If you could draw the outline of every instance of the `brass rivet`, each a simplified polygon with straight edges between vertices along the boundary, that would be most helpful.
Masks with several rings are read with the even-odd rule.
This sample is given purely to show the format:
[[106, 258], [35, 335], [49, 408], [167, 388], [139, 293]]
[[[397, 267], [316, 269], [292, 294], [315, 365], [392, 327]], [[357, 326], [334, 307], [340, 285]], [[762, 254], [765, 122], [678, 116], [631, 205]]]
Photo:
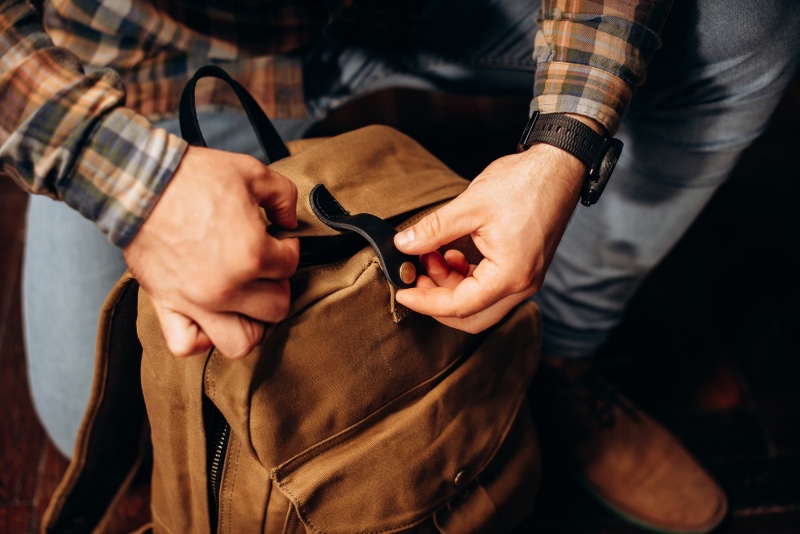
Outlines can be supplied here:
[[461, 470], [456, 474], [454, 478], [453, 483], [456, 487], [460, 487], [465, 484], [465, 483], [467, 479], [467, 474], [465, 470]]
[[411, 284], [416, 278], [416, 268], [413, 263], [407, 261], [402, 263], [399, 270], [400, 279], [406, 284]]

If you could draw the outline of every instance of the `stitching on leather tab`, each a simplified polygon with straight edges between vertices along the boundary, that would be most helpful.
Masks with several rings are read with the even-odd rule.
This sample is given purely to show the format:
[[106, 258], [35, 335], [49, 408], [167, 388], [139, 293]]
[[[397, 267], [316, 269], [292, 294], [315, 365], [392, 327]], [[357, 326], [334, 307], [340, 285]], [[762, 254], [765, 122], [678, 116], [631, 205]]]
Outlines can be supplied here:
[[317, 200], [315, 197], [314, 204], [318, 211], [324, 215], [327, 219], [334, 219], [339, 217], [332, 216], [327, 212]]
[[344, 208], [332, 194], [331, 193], [331, 197], [334, 202], [342, 212], [343, 213], [337, 216], [340, 218], [346, 216], [350, 214], [349, 211]]
[[319, 194], [316, 194], [312, 197], [314, 205], [326, 218], [331, 219], [339, 219], [346, 216], [350, 215], [349, 211], [344, 208], [332, 194], [323, 186], [325, 192], [339, 209], [343, 213], [332, 215], [326, 211], [322, 205], [318, 200]]

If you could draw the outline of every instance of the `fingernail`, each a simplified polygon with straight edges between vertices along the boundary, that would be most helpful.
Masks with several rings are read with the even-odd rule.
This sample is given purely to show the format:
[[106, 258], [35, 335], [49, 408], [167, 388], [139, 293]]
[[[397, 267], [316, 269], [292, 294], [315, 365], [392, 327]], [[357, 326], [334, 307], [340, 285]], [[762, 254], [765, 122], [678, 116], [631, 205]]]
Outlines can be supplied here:
[[413, 229], [409, 229], [397, 234], [397, 244], [400, 246], [405, 246], [411, 244], [414, 240], [414, 233]]

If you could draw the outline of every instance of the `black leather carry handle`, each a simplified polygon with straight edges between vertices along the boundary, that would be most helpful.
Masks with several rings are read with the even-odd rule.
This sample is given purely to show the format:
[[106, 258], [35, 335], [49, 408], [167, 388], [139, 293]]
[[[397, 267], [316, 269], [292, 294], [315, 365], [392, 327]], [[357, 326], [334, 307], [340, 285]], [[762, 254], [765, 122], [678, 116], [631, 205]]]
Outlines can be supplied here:
[[220, 67], [213, 65], [209, 65], [199, 68], [194, 75], [187, 83], [182, 93], [179, 106], [179, 121], [182, 137], [191, 145], [195, 146], [208, 147], [201, 133], [196, 111], [195, 98], [195, 90], [197, 82], [201, 79], [207, 77], [214, 77], [227, 83], [234, 91], [255, 131], [258, 140], [267, 159], [266, 163], [272, 163], [278, 160], [289, 156], [289, 152], [278, 132], [264, 112], [249, 92]]
[[[344, 232], [353, 232], [367, 240], [376, 252], [386, 277], [391, 284], [399, 288], [412, 288], [418, 275], [423, 272], [423, 266], [417, 257], [404, 254], [397, 250], [392, 240], [396, 231], [389, 223], [371, 214], [349, 214], [322, 184], [313, 187], [309, 200], [313, 211], [322, 222], [331, 227]], [[199, 69], [184, 87], [179, 106], [179, 121], [182, 137], [193, 146], [208, 147], [201, 133], [196, 111], [195, 92], [197, 82], [204, 77], [213, 77], [224, 81], [232, 88], [243, 107], [267, 159], [268, 164], [291, 155], [269, 119], [249, 92], [221, 68], [214, 65], [207, 65]], [[322, 238], [332, 241], [336, 248], [342, 248], [341, 235]], [[303, 254], [301, 243], [301, 262]]]

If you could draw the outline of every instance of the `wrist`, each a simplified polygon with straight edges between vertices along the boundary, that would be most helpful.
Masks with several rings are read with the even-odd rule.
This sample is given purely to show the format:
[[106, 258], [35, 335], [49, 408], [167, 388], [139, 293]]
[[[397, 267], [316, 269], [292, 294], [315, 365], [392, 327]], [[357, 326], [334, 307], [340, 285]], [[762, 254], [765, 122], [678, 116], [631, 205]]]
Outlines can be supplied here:
[[548, 176], [553, 178], [534, 184], [537, 189], [547, 188], [550, 193], [552, 201], [574, 207], [578, 202], [586, 174], [585, 166], [573, 155], [557, 147], [544, 143], [535, 143], [527, 150], [511, 156], [518, 159], [520, 167], [529, 176]]
[[622, 143], [618, 140], [607, 136], [603, 127], [591, 118], [578, 115], [562, 113], [544, 114], [534, 110], [524, 130], [518, 146], [518, 152], [524, 152], [537, 143], [551, 145], [568, 153], [582, 164], [584, 171], [584, 182], [580, 197], [582, 205], [589, 206], [597, 202], [615, 166], [622, 149]]

